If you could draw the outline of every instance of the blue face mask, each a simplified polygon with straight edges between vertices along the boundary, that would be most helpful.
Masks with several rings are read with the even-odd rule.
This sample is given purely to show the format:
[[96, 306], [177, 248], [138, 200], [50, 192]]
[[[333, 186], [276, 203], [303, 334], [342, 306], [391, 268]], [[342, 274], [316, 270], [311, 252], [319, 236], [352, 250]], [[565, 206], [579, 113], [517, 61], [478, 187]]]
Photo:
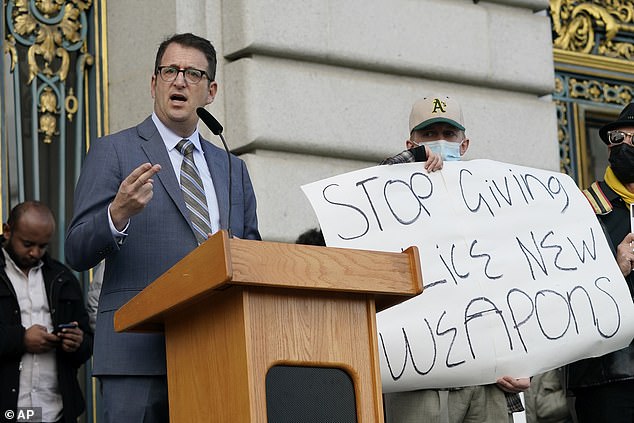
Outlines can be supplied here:
[[461, 159], [460, 148], [463, 142], [451, 142], [444, 140], [440, 140], [436, 141], [431, 141], [420, 144], [428, 147], [432, 152], [437, 154], [441, 156], [444, 161], [460, 161]]

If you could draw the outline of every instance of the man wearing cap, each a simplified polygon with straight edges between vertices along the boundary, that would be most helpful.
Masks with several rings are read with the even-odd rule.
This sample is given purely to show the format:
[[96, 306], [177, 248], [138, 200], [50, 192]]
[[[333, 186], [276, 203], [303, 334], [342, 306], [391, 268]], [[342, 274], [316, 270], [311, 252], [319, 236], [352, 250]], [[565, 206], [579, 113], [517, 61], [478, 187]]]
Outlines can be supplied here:
[[[603, 181], [595, 181], [584, 193], [592, 206], [609, 240], [618, 265], [632, 293], [634, 289], [634, 274], [632, 268], [634, 261], [633, 245], [634, 237], [630, 222], [630, 208], [634, 201], [634, 103], [630, 103], [622, 111], [617, 120], [604, 125], [599, 131], [600, 138], [608, 145], [608, 163]], [[568, 386], [576, 396], [575, 407], [579, 423], [593, 422], [630, 423], [634, 421], [634, 342], [627, 347], [600, 357], [581, 360], [567, 366], [567, 380]]]
[[412, 107], [409, 120], [409, 138], [405, 141], [407, 150], [385, 160], [380, 164], [392, 164], [425, 161], [429, 156], [429, 160], [438, 156], [445, 161], [459, 161], [468, 148], [470, 140], [465, 136], [464, 120], [460, 105], [451, 97], [440, 95], [431, 95], [418, 100]]
[[[384, 394], [385, 416], [387, 423], [418, 423], [429, 422], [448, 423], [471, 422], [504, 423], [513, 422], [512, 413], [524, 410], [517, 394], [527, 389], [530, 385], [530, 379], [526, 378], [517, 379], [508, 375], [498, 379], [497, 384], [445, 389], [432, 389]], [[444, 95], [429, 95], [415, 102], [410, 113], [409, 124], [410, 135], [406, 142], [407, 150], [385, 160], [381, 164], [395, 164], [421, 161], [419, 151], [424, 148], [439, 156], [445, 161], [459, 161], [468, 149], [470, 140], [466, 137], [463, 114], [460, 105], [454, 98]]]

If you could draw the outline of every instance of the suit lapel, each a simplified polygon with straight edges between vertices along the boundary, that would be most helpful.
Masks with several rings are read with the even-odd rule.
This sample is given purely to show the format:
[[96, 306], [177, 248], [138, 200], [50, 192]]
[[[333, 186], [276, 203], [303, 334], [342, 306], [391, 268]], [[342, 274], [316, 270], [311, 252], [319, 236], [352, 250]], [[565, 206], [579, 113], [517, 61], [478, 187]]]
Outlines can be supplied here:
[[170, 158], [160, 135], [150, 117], [148, 118], [137, 127], [140, 137], [148, 141], [140, 146], [147, 156], [151, 164], [161, 164], [161, 171], [157, 173], [155, 177], [163, 186], [185, 220], [189, 222], [189, 216], [179, 183], [175, 176]]
[[205, 159], [209, 168], [218, 204], [220, 223], [220, 229], [228, 229], [228, 211], [229, 197], [228, 193], [229, 181], [229, 175], [227, 157], [225, 151], [215, 147], [201, 136], [200, 139], [202, 148], [204, 152]]

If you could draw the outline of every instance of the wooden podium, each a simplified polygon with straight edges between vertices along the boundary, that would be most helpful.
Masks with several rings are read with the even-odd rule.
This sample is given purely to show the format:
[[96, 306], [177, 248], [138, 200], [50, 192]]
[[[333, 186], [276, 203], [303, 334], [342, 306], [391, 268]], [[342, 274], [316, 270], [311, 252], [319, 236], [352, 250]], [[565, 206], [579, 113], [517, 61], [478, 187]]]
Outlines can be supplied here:
[[116, 312], [114, 321], [116, 331], [165, 332], [168, 386], [171, 422], [267, 422], [267, 395], [265, 382], [269, 369], [278, 366], [308, 366], [316, 368], [335, 368], [345, 371], [352, 382], [357, 422], [383, 422], [382, 395], [375, 313], [423, 291], [418, 250], [414, 246], [401, 253], [390, 253], [233, 239], [222, 230], [194, 250]]

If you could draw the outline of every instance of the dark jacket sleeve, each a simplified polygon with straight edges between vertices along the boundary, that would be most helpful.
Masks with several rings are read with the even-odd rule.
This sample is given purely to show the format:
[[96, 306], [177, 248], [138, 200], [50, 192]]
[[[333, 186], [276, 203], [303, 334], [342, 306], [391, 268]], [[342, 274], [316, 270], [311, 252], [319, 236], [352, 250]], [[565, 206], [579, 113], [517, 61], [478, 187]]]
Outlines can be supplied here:
[[26, 351], [24, 341], [25, 328], [18, 324], [8, 324], [4, 322], [0, 322], [0, 360], [3, 360], [11, 358], [20, 358]]
[[84, 302], [84, 296], [78, 281], [68, 268], [64, 266], [62, 275], [60, 279], [61, 287], [56, 299], [54, 324], [66, 323], [77, 321], [79, 327], [83, 333], [83, 338], [82, 343], [76, 351], [72, 352], [65, 352], [61, 347], [58, 347], [58, 354], [61, 359], [67, 362], [76, 368], [80, 367], [92, 355], [93, 339], [93, 333], [89, 323], [89, 317]]
[[25, 329], [21, 323], [21, 318], [20, 309], [14, 292], [10, 282], [7, 277], [3, 267], [4, 263], [0, 256], [0, 361], [19, 360], [25, 351], [24, 339]]
[[[83, 332], [83, 338], [81, 346], [77, 350], [72, 353], [61, 351], [62, 355], [68, 356], [69, 361], [72, 362], [75, 367], [79, 367], [92, 356], [93, 346], [93, 332], [90, 326], [88, 313], [82, 301], [77, 308], [73, 309], [74, 317], [70, 320], [79, 322], [79, 327]], [[83, 295], [78, 282], [77, 281], [74, 287], [82, 299]]]

